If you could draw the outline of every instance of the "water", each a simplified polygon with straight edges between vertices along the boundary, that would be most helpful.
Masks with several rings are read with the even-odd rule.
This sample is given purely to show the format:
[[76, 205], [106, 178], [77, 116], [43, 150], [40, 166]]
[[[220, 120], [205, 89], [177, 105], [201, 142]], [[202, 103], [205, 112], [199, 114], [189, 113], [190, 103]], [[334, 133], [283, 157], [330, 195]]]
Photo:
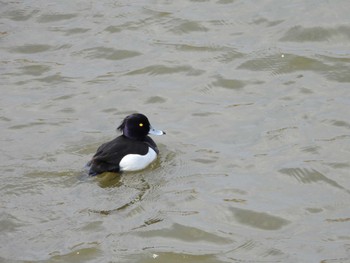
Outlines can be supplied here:
[[[1, 178], [0, 262], [290, 262], [350, 262], [350, 185], [349, 181], [350, 153], [350, 98], [349, 94], [350, 70], [350, 3], [346, 1], [241, 1], [227, 0], [205, 1], [30, 1], [1, 3], [0, 33], [1, 75], [0, 119]], [[154, 126], [167, 132], [166, 136], [154, 137], [161, 151], [159, 159], [144, 171], [117, 176], [109, 174], [95, 178], [81, 176], [83, 167], [100, 144], [117, 136], [115, 128], [126, 115], [136, 111], [146, 114]]]

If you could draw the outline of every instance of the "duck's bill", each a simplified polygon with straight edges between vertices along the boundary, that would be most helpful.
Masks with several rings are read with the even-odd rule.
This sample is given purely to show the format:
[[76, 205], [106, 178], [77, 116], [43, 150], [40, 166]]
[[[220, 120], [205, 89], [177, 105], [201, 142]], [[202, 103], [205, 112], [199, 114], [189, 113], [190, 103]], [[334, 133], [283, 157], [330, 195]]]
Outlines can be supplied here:
[[162, 135], [166, 134], [164, 131], [158, 130], [152, 127], [151, 126], [149, 133], [149, 134], [156, 135]]

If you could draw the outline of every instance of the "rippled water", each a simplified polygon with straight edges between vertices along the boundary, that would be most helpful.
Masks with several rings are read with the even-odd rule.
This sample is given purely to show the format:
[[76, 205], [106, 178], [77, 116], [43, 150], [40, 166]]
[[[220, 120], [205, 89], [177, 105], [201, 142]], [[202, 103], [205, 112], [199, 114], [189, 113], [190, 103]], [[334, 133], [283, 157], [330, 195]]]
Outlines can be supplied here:
[[[0, 71], [1, 175], [0, 262], [285, 262], [350, 262], [350, 184], [349, 180], [350, 140], [350, 30], [349, 1], [238, 1], [233, 0], [189, 1], [14, 1], [0, 2]], [[154, 138], [162, 151], [159, 160], [146, 170], [121, 176], [109, 174], [95, 178], [81, 177], [82, 168], [100, 144], [117, 136], [115, 128], [126, 115], [136, 111], [146, 114], [154, 126], [167, 131], [167, 136]]]

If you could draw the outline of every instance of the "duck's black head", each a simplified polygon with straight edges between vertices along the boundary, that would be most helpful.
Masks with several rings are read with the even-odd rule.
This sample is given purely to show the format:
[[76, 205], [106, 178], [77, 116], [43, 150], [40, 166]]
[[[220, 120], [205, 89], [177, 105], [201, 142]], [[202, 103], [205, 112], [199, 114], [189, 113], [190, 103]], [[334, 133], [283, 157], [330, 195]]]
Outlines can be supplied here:
[[135, 113], [126, 117], [118, 128], [118, 130], [122, 131], [124, 136], [125, 136], [131, 139], [138, 139], [142, 140], [144, 138], [149, 134], [157, 135], [161, 135], [165, 134], [165, 132], [152, 128], [148, 119], [145, 115], [139, 113]]

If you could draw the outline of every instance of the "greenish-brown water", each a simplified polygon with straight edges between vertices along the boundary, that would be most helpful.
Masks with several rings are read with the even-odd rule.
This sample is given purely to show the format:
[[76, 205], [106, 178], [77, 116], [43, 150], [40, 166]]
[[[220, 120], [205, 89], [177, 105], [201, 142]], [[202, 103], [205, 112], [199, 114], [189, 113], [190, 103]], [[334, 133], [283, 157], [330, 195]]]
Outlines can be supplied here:
[[[0, 116], [1, 138], [0, 262], [333, 262], [350, 262], [350, 183], [349, 179], [350, 157], [350, 76], [350, 22], [348, 1], [217, 1], [51, 1], [0, 2], [0, 69], [1, 79]], [[127, 114], [136, 111], [146, 114], [154, 126], [167, 132], [167, 136], [155, 137], [161, 153], [157, 161], [143, 171], [121, 175], [108, 175], [91, 178], [82, 175], [84, 166], [99, 145], [117, 136], [116, 127]]]

